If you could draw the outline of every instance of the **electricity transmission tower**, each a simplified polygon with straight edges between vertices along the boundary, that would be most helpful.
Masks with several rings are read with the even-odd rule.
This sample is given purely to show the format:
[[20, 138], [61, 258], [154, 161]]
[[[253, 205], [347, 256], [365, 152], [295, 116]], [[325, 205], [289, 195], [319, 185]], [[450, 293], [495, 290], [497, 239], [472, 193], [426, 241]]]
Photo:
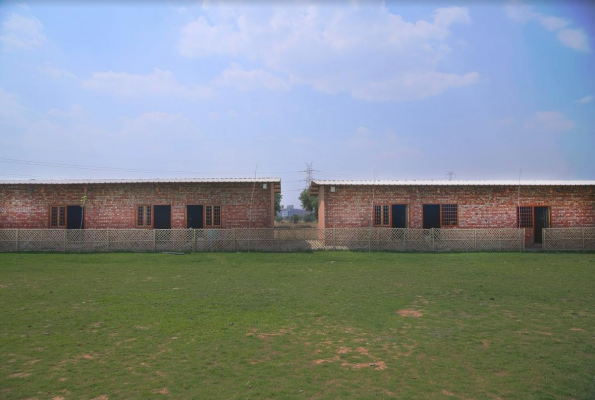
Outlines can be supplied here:
[[313, 163], [314, 162], [309, 162], [311, 163], [306, 163], [307, 167], [305, 171], [306, 173], [306, 188], [309, 188], [313, 179], [313, 173], [314, 171], [312, 167]]
[[456, 173], [453, 171], [448, 171], [447, 176], [449, 181], [451, 181], [456, 178]]

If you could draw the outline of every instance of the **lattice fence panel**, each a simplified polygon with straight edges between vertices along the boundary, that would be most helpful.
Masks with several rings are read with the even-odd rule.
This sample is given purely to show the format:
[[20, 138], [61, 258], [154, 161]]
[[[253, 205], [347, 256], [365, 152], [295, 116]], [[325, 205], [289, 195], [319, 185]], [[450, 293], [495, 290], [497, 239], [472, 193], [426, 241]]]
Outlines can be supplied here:
[[236, 251], [234, 239], [234, 230], [228, 229], [200, 229], [195, 231], [195, 251], [200, 252], [227, 252]]
[[[522, 250], [524, 246], [524, 229], [436, 229], [432, 230], [377, 228], [283, 229], [258, 228], [254, 229], [203, 229], [199, 230], [185, 229], [163, 230], [126, 229], [52, 230], [36, 229], [18, 230], [0, 230], [0, 251], [41, 251], [108, 252], [121, 251], [132, 252], [195, 251], [199, 252], [254, 251], [313, 251], [317, 250], [392, 251], [451, 251]], [[546, 230], [544, 248], [551, 250], [570, 250], [595, 249], [595, 228]]]
[[162, 252], [164, 251], [169, 252], [178, 252], [193, 251], [194, 231], [190, 229], [174, 229], [170, 230], [164, 229], [155, 230], [155, 251]]
[[71, 252], [104, 252], [108, 251], [108, 240], [107, 230], [97, 230], [93, 229], [89, 230], [80, 230], [66, 230], [66, 251]]
[[10, 252], [17, 251], [17, 239], [18, 235], [16, 229], [0, 229], [0, 252]]
[[153, 230], [133, 229], [109, 229], [109, 251], [140, 252], [150, 252], [154, 251], [154, 235]]
[[325, 237], [324, 230], [320, 229], [276, 229], [274, 233], [275, 243], [275, 251], [304, 251], [325, 250]]
[[333, 243], [335, 250], [367, 250], [371, 248], [371, 243], [373, 238], [374, 230], [365, 228], [334, 228], [334, 234]]
[[543, 248], [550, 251], [586, 251], [595, 250], [595, 227], [587, 227], [585, 228], [550, 228], [544, 229]]
[[19, 251], [64, 251], [66, 246], [66, 230], [62, 229], [21, 229], [19, 232]]
[[474, 230], [462, 229], [433, 229], [434, 239], [434, 251], [474, 251], [475, 247], [475, 243]]
[[405, 233], [405, 240], [407, 244], [407, 250], [412, 251], [432, 251], [432, 234], [430, 229], [408, 229]]
[[256, 229], [235, 229], [235, 235], [236, 251], [275, 251], [277, 246], [275, 238], [275, 229], [271, 228], [258, 228]]

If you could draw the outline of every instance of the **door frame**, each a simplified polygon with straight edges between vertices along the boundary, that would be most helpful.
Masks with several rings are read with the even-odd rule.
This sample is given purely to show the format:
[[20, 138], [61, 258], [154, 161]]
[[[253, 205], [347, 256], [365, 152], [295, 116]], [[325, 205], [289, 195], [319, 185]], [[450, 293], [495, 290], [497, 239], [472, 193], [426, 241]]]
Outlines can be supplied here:
[[[553, 227], [552, 226], [552, 209], [550, 205], [542, 205], [536, 204], [538, 205], [530, 205], [533, 209], [532, 215], [533, 221], [532, 220], [533, 226], [533, 240], [536, 244], [535, 240], [536, 234], [535, 213], [535, 209], [536, 207], [547, 208], [548, 212], [549, 228]], [[542, 238], [542, 244], [543, 242], [543, 236]], [[518, 212], [517, 210], [517, 214], [518, 216]]]
[[155, 221], [155, 206], [170, 206], [170, 228], [168, 229], [173, 229], [173, 204], [171, 203], [163, 203], [161, 204], [152, 204], [152, 212], [153, 212], [151, 229], [155, 229], [154, 225]]
[[[406, 215], [406, 227], [401, 229], [405, 229], [410, 228], [410, 220], [411, 208], [409, 204], [407, 203], [393, 203], [395, 204], [391, 204], [390, 215], [390, 227], [393, 229], [398, 229], [400, 228], [393, 228], [393, 216], [392, 207], [396, 205], [399, 206], [405, 206], [406, 208], [405, 217]], [[422, 219], [422, 226], [423, 224], [423, 217]], [[423, 208], [422, 206], [422, 210], [423, 212]]]
[[[65, 225], [65, 229], [69, 229], [68, 226], [68, 207], [80, 207], [82, 210], [82, 222], [83, 228], [81, 229], [85, 229], [85, 221], [86, 213], [84, 210], [85, 207], [84, 207], [79, 204], [69, 204], [71, 205], [66, 205]], [[82, 228], [78, 228], [79, 230]]]
[[185, 204], [184, 209], [184, 226], [186, 229], [190, 229], [188, 227], [188, 221], [187, 210], [188, 206], [202, 206], [203, 208], [202, 215], [203, 213], [203, 227], [199, 229], [205, 229], [205, 223], [204, 225], [205, 217], [205, 205], [203, 204]]
[[[431, 228], [424, 228], [424, 206], [429, 205], [427, 206], [431, 206], [433, 205], [438, 206], [439, 210], [439, 224], [441, 229], [442, 227], [442, 210], [441, 203], [422, 203], [422, 229], [433, 229]], [[458, 204], [457, 206], [457, 213], [458, 211]], [[458, 219], [458, 214], [457, 217]]]

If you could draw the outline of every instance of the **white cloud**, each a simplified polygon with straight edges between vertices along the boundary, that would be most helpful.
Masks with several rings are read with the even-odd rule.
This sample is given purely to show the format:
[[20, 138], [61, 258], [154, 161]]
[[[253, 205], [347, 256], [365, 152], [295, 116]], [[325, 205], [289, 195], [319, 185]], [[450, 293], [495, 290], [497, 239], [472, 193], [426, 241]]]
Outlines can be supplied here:
[[86, 114], [84, 107], [79, 104], [73, 104], [68, 110], [64, 110], [57, 108], [50, 108], [48, 111], [48, 115], [56, 117], [62, 117], [74, 119], [84, 119]]
[[587, 95], [580, 99], [575, 102], [579, 104], [584, 104], [589, 103], [593, 100], [593, 96], [591, 95]]
[[29, 17], [14, 13], [12, 13], [2, 22], [2, 34], [0, 37], [0, 41], [3, 42], [6, 47], [16, 49], [32, 49], [40, 46], [45, 42], [46, 38], [43, 32], [43, 24], [36, 18], [31, 16]]
[[126, 138], [157, 138], [162, 139], [165, 137], [187, 137], [187, 138], [203, 136], [202, 131], [193, 124], [191, 120], [185, 117], [181, 113], [175, 114], [160, 112], [149, 112], [132, 119], [128, 118], [122, 119], [122, 127], [119, 133]]
[[426, 72], [424, 73], [410, 73], [404, 74], [393, 80], [376, 82], [354, 89], [352, 93], [353, 97], [368, 100], [419, 100], [424, 98], [441, 94], [451, 88], [456, 88], [472, 84], [479, 81], [479, 73], [473, 72], [463, 75], [451, 74], [436, 72]]
[[575, 50], [580, 51], [586, 52], [590, 50], [589, 40], [585, 32], [580, 29], [564, 29], [558, 32], [558, 40], [565, 45]]
[[26, 109], [18, 100], [17, 96], [0, 88], [0, 126], [21, 126], [26, 124]]
[[220, 76], [214, 79], [213, 84], [220, 86], [227, 86], [234, 87], [241, 91], [248, 91], [263, 88], [274, 91], [286, 91], [290, 89], [289, 84], [284, 80], [264, 70], [260, 69], [246, 70], [236, 63], [232, 63], [229, 68], [226, 69], [221, 72]]
[[[399, 15], [391, 13], [384, 5], [354, 4], [340, 7], [324, 6], [282, 7], [264, 12], [261, 8], [230, 9], [225, 7], [208, 8], [205, 14], [182, 28], [178, 48], [181, 54], [189, 58], [222, 55], [240, 57], [261, 63], [266, 67], [253, 77], [260, 82], [267, 82], [270, 90], [286, 89], [288, 83], [278, 80], [271, 81], [271, 77], [280, 78], [266, 71], [272, 71], [287, 75], [290, 84], [304, 84], [326, 93], [348, 93], [357, 98], [369, 100], [414, 100], [439, 94], [449, 89], [478, 82], [478, 72], [453, 73], [438, 72], [438, 63], [453, 52], [447, 41], [455, 24], [468, 24], [471, 20], [467, 8], [453, 7], [436, 9], [429, 20], [407, 22]], [[396, 88], [396, 94], [380, 87], [387, 84]], [[420, 78], [431, 78], [430, 85]]]
[[552, 16], [547, 16], [539, 15], [538, 20], [544, 28], [550, 31], [555, 31], [565, 27], [570, 23], [567, 20]]
[[208, 97], [211, 93], [210, 89], [204, 86], [188, 87], [178, 82], [170, 71], [164, 71], [156, 68], [152, 74], [145, 75], [133, 74], [122, 72], [95, 72], [89, 79], [82, 81], [83, 88], [100, 92], [123, 96], [136, 97], [140, 97], [149, 95], [172, 96], [180, 96], [187, 97], [192, 99]]
[[527, 121], [525, 125], [526, 129], [543, 132], [543, 131], [560, 132], [564, 132], [570, 130], [574, 127], [574, 123], [566, 118], [562, 113], [555, 111], [540, 111], [534, 113]]
[[42, 66], [44, 67], [38, 67], [37, 70], [50, 76], [56, 79], [60, 79], [64, 78], [76, 80], [78, 79], [76, 75], [70, 72], [63, 69], [56, 68], [47, 66]]
[[589, 38], [582, 29], [565, 29], [571, 22], [565, 19], [554, 16], [545, 15], [540, 13], [534, 12], [531, 7], [517, 0], [511, 0], [505, 7], [505, 11], [508, 17], [512, 20], [519, 23], [524, 23], [532, 20], [540, 23], [542, 27], [549, 31], [558, 31], [557, 37], [560, 42], [566, 46], [578, 51], [590, 51]]

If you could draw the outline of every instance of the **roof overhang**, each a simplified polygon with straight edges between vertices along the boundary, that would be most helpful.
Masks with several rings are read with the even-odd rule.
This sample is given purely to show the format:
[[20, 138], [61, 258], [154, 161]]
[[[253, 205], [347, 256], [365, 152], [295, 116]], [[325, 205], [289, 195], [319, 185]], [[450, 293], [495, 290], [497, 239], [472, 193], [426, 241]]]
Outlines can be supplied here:
[[264, 178], [169, 178], [147, 179], [40, 179], [18, 180], [0, 180], [0, 185], [86, 185], [109, 184], [146, 184], [148, 183], [157, 184], [161, 183], [166, 184], [186, 184], [190, 183], [203, 184], [234, 184], [238, 183], [259, 184], [267, 183], [273, 185], [273, 190], [277, 193], [281, 193], [281, 178], [274, 178], [266, 177]]
[[319, 186], [396, 186], [400, 187], [411, 186], [411, 187], [422, 186], [490, 186], [494, 187], [499, 186], [512, 186], [516, 187], [521, 186], [595, 186], [595, 180], [524, 180], [520, 181], [516, 180], [438, 180], [313, 180], [310, 187], [310, 196], [318, 196]]

